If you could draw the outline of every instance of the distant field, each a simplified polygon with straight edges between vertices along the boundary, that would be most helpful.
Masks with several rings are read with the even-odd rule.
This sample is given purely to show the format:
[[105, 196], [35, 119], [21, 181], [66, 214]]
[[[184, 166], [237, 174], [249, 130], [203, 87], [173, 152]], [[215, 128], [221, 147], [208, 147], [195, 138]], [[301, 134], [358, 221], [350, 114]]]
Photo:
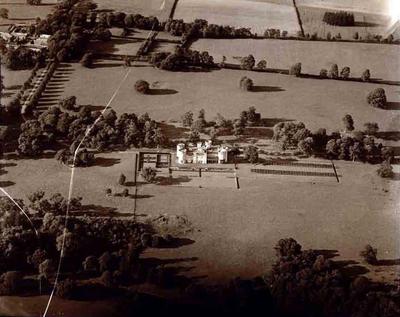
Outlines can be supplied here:
[[32, 6], [26, 4], [26, 0], [16, 0], [10, 1], [6, 0], [2, 0], [0, 3], [0, 9], [5, 8], [9, 10], [9, 19], [0, 18], [0, 31], [6, 31], [10, 24], [31, 23], [35, 21], [36, 17], [45, 18], [47, 14], [51, 12], [54, 6], [58, 2], [55, 0], [43, 0], [42, 5], [38, 6]]
[[165, 0], [165, 5], [163, 5], [164, 0], [111, 0], [113, 1], [105, 0], [94, 0], [98, 5], [98, 9], [103, 10], [112, 10], [119, 11], [127, 13], [136, 14], [141, 14], [145, 16], [156, 16], [159, 20], [164, 21], [168, 19], [171, 10], [174, 2], [174, 0]]
[[308, 33], [312, 36], [316, 31], [319, 37], [326, 38], [327, 33], [330, 32], [332, 36], [336, 36], [340, 32], [342, 39], [347, 39], [352, 40], [355, 33], [358, 32], [361, 38], [366, 38], [368, 34], [386, 36], [386, 32], [390, 25], [391, 19], [389, 16], [369, 13], [354, 12], [356, 25], [352, 27], [332, 26], [327, 24], [322, 21], [325, 12], [330, 10], [317, 7], [299, 7], [299, 11], [301, 16], [303, 27], [306, 34]]
[[[311, 6], [329, 9], [340, 10], [345, 10], [361, 12], [376, 14], [389, 14], [390, 10], [390, 0], [327, 0], [296, 0], [298, 6]], [[271, 0], [274, 1], [287, 1], [285, 0]], [[272, 1], [268, 0], [266, 1]]]
[[400, 47], [393, 45], [382, 45], [362, 43], [317, 42], [274, 40], [246, 40], [248, 39], [226, 40], [200, 39], [193, 44], [191, 48], [202, 51], [206, 50], [214, 57], [216, 61], [221, 62], [223, 54], [227, 57], [228, 61], [238, 63], [238, 60], [234, 61], [232, 57], [239, 57], [253, 54], [256, 60], [265, 59], [271, 68], [283, 68], [287, 69], [296, 62], [302, 62], [303, 73], [318, 74], [322, 68], [329, 68], [333, 63], [337, 63], [340, 67], [349, 66], [352, 72], [352, 76], [360, 76], [363, 71], [367, 68], [371, 70], [372, 77], [389, 80], [400, 80]]
[[[366, 104], [366, 94], [381, 85], [351, 82], [294, 78], [286, 75], [229, 70], [193, 73], [187, 72], [173, 72], [161, 71], [145, 65], [137, 65], [141, 67], [132, 67], [130, 73], [113, 102], [112, 106], [118, 113], [129, 112], [142, 113], [147, 112], [157, 120], [179, 120], [183, 113], [190, 110], [195, 112], [204, 107], [207, 119], [211, 120], [218, 112], [228, 118], [237, 118], [242, 110], [254, 105], [265, 118], [283, 118], [303, 121], [312, 129], [324, 127], [331, 131], [341, 128], [343, 115], [349, 113], [353, 115], [357, 128], [361, 129], [364, 122], [377, 121], [382, 131], [400, 131], [400, 112], [396, 110], [381, 110], [372, 108]], [[128, 69], [122, 67], [120, 62], [104, 61], [93, 69], [86, 69], [77, 64], [72, 64], [73, 70], [60, 97], [75, 95], [80, 104], [90, 104], [96, 106], [105, 106]], [[238, 87], [239, 79], [243, 76], [250, 76], [258, 87], [259, 92], [243, 92]], [[149, 82], [155, 90], [153, 95], [142, 95], [135, 92], [134, 85], [139, 78]], [[386, 90], [389, 102], [400, 102], [398, 86], [383, 86]]]
[[210, 23], [222, 25], [229, 25], [237, 27], [250, 27], [254, 33], [263, 34], [267, 28], [277, 28], [287, 31], [292, 34], [296, 33], [299, 29], [297, 17], [293, 6], [276, 4], [265, 2], [242, 0], [227, 1], [223, 0], [204, 0], [200, 1], [194, 0], [179, 0], [175, 14], [175, 18], [184, 20], [190, 22], [198, 18], [206, 19]]

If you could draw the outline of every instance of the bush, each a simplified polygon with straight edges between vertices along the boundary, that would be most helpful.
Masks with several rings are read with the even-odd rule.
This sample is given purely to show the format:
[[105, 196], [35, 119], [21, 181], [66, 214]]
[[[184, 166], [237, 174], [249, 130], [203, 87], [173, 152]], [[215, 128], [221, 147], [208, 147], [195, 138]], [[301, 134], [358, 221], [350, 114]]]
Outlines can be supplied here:
[[149, 91], [150, 86], [148, 82], [143, 80], [139, 80], [135, 83], [135, 87], [134, 85], [136, 91], [142, 94], [147, 94]]
[[378, 108], [385, 108], [387, 104], [387, 100], [385, 90], [382, 88], [377, 88], [368, 94], [367, 98], [367, 102], [372, 106]]
[[118, 184], [123, 186], [123, 184], [124, 186], [126, 181], [126, 177], [125, 175], [121, 173], [118, 180]]
[[150, 183], [154, 183], [156, 180], [157, 174], [157, 170], [153, 168], [149, 167], [144, 167], [141, 173], [141, 174], [144, 179], [148, 182]]
[[378, 167], [377, 173], [380, 177], [385, 178], [393, 178], [394, 175], [393, 168], [388, 162], [383, 162], [379, 168]]
[[378, 260], [377, 259], [377, 249], [375, 249], [369, 244], [365, 246], [364, 251], [363, 249], [360, 253], [360, 255], [365, 261], [365, 262], [372, 265], [377, 264]]
[[291, 67], [289, 73], [291, 75], [295, 75], [293, 76], [299, 77], [301, 74], [301, 69], [302, 65], [301, 63], [297, 63], [292, 66]]

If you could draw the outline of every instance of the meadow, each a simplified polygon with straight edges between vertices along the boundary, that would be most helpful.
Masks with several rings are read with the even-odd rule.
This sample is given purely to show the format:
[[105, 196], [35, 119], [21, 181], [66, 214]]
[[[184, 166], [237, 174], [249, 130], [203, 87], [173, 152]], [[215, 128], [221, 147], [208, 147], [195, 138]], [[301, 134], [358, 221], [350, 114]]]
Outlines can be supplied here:
[[318, 75], [322, 68], [329, 69], [332, 64], [336, 63], [340, 68], [346, 66], [350, 67], [352, 76], [359, 77], [366, 68], [370, 69], [372, 78], [396, 81], [400, 80], [400, 61], [398, 57], [400, 53], [400, 47], [395, 45], [383, 45], [363, 43], [333, 42], [316, 42], [284, 40], [262, 40], [247, 39], [227, 40], [200, 39], [193, 44], [192, 48], [201, 51], [207, 50], [214, 58], [216, 62], [221, 62], [222, 56], [226, 56], [228, 62], [238, 64], [241, 57], [252, 54], [256, 60], [265, 59], [269, 68], [288, 69], [296, 62], [302, 62], [302, 72], [308, 74], [313, 74]]
[[268, 28], [277, 28], [288, 31], [291, 34], [295, 34], [299, 29], [296, 13], [293, 6], [264, 2], [241, 0], [228, 1], [220, 0], [205, 0], [201, 1], [191, 0], [180, 0], [177, 7], [174, 18], [178, 19], [182, 19], [187, 22], [191, 22], [198, 18], [206, 19], [210, 23], [222, 25], [228, 25], [238, 27], [244, 27], [251, 28], [252, 32], [262, 34]]

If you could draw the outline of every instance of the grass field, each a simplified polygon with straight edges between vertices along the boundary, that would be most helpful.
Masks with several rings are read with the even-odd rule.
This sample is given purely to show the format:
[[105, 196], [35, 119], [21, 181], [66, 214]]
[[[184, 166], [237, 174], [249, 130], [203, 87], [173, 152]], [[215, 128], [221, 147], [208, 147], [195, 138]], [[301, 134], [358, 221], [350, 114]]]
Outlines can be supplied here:
[[105, 0], [94, 0], [98, 5], [98, 10], [111, 10], [123, 12], [133, 14], [140, 14], [146, 16], [156, 16], [159, 20], [164, 21], [168, 19], [171, 10], [174, 2], [174, 0], [165, 0], [165, 5], [163, 5], [164, 0], [115, 0], [111, 1]]
[[299, 29], [296, 13], [293, 6], [265, 2], [241, 0], [228, 1], [220, 0], [205, 0], [201, 1], [191, 0], [179, 0], [175, 15], [175, 19], [181, 19], [190, 22], [197, 18], [201, 18], [205, 19], [210, 23], [222, 25], [228, 25], [238, 27], [246, 27], [251, 28], [254, 33], [262, 34], [268, 28], [277, 28], [288, 31], [291, 34], [296, 33]]
[[207, 50], [215, 59], [218, 63], [222, 60], [222, 56], [226, 56], [229, 62], [240, 63], [232, 59], [235, 57], [242, 57], [252, 53], [256, 60], [265, 59], [269, 68], [280, 68], [289, 69], [291, 65], [297, 62], [302, 62], [302, 72], [310, 74], [318, 74], [322, 68], [329, 69], [334, 62], [340, 67], [349, 66], [352, 72], [352, 76], [359, 77], [366, 68], [370, 69], [372, 77], [387, 80], [400, 80], [400, 61], [398, 57], [400, 53], [400, 47], [393, 45], [379, 45], [363, 43], [316, 42], [296, 41], [270, 40], [250, 40], [246, 39], [226, 40], [200, 39], [193, 44], [192, 48], [200, 51]]

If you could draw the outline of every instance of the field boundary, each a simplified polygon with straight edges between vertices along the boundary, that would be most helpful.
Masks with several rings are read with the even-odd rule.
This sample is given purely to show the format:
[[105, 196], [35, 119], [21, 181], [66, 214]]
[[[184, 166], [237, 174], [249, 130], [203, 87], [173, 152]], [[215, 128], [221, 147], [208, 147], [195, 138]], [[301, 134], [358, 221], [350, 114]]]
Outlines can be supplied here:
[[336, 177], [335, 173], [321, 172], [300, 171], [281, 170], [263, 169], [251, 169], [252, 174], [253, 173], [263, 174], [276, 175], [280, 175], [301, 176], [310, 176], [329, 177]]
[[297, 6], [296, 0], [293, 0], [293, 5], [296, 12], [297, 17], [301, 33], [304, 38], [305, 36], [305, 34], [304, 29], [302, 23], [301, 16], [299, 10]]

